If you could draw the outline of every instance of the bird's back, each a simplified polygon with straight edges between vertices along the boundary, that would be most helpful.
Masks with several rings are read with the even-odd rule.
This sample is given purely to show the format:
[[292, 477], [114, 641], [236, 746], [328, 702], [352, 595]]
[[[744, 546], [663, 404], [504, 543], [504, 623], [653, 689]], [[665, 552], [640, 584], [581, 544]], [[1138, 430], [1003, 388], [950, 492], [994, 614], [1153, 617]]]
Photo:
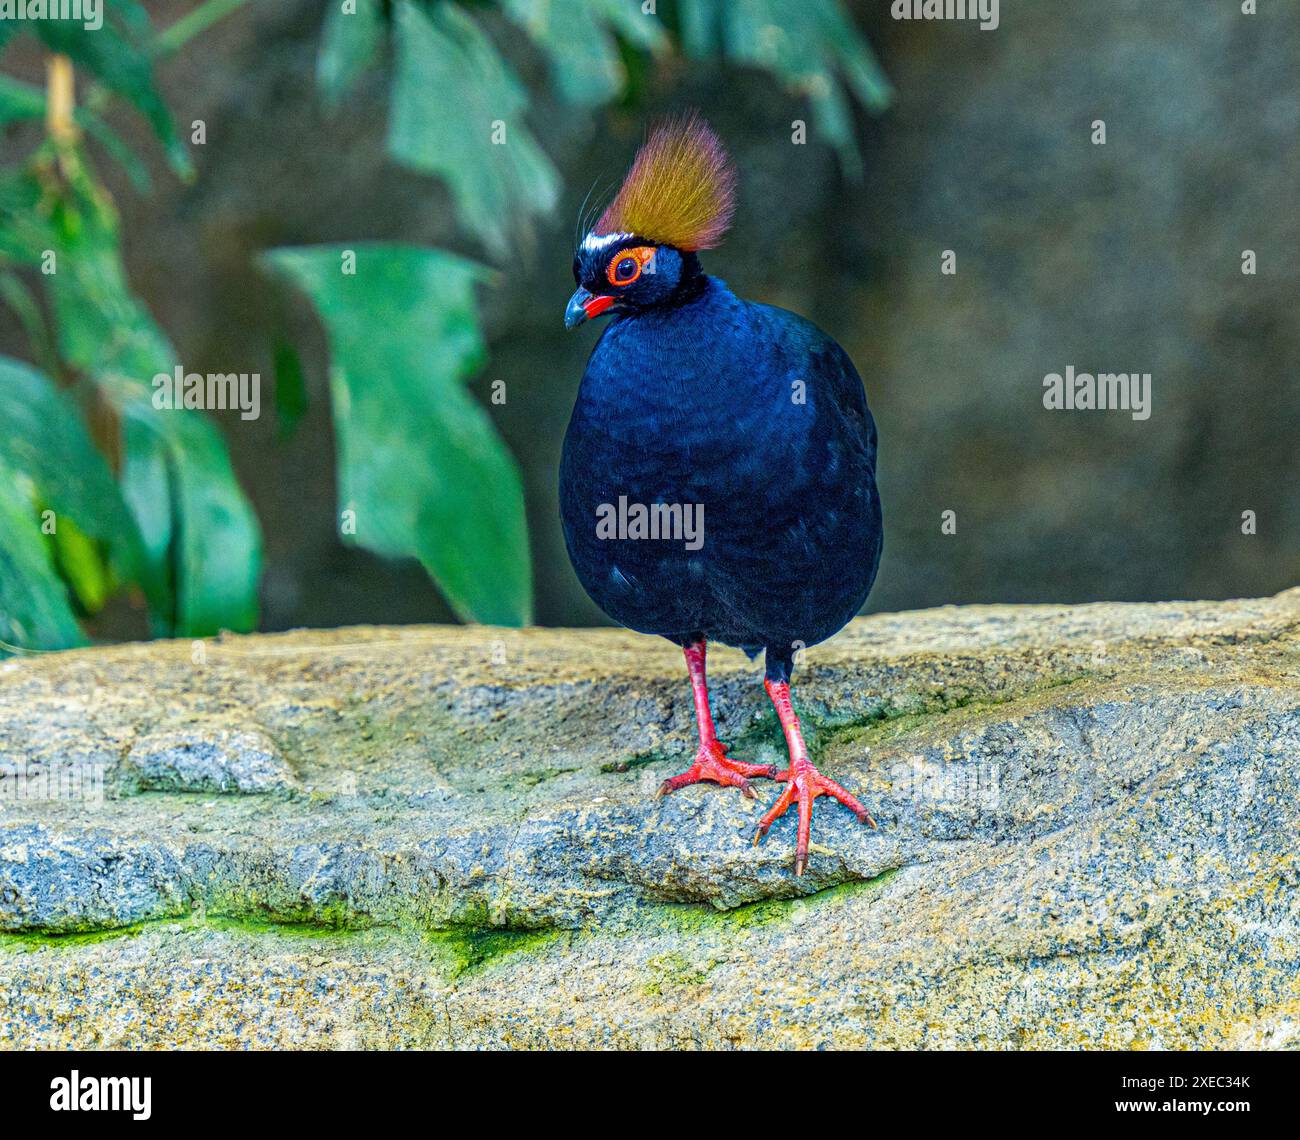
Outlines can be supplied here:
[[[716, 279], [707, 279], [700, 296], [683, 306], [619, 319], [604, 332], [587, 365], [565, 441], [561, 470], [561, 513], [571, 559], [586, 590], [608, 615], [633, 629], [678, 638], [694, 632], [747, 649], [815, 643], [833, 634], [861, 608], [874, 578], [881, 545], [881, 515], [875, 480], [876, 432], [859, 378], [843, 349], [808, 321], [782, 309], [741, 301]], [[678, 509], [677, 517], [699, 523], [702, 535], [645, 539], [621, 524], [639, 507]]]

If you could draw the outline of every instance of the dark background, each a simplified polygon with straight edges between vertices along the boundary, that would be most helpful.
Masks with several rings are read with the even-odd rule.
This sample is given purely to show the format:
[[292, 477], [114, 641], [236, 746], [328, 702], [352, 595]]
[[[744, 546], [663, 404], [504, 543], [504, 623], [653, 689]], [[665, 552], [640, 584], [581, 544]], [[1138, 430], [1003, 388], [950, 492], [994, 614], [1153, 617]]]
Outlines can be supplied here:
[[[583, 595], [566, 559], [556, 513], [556, 471], [563, 430], [595, 330], [563, 331], [575, 217], [590, 184], [622, 173], [651, 114], [698, 105], [733, 150], [741, 173], [741, 206], [731, 238], [705, 262], [740, 294], [807, 314], [846, 346], [863, 376], [880, 431], [887, 542], [870, 610], [978, 602], [1069, 602], [1267, 595], [1300, 582], [1300, 303], [1300, 3], [1262, 3], [1259, 16], [1242, 16], [1238, 0], [1002, 0], [1000, 29], [982, 33], [971, 23], [895, 23], [885, 0], [849, 4], [897, 92], [883, 116], [857, 111], [865, 178], [848, 181], [829, 147], [790, 145], [790, 123], [809, 111], [764, 74], [665, 57], [646, 76], [635, 102], [589, 117], [553, 100], [534, 52], [505, 22], [487, 24], [534, 94], [530, 122], [566, 181], [561, 207], [480, 295], [492, 358], [473, 386], [485, 401], [493, 379], [508, 380], [510, 403], [490, 410], [524, 471], [540, 624], [589, 624], [606, 620]], [[451, 613], [420, 566], [387, 562], [338, 542], [324, 337], [307, 302], [253, 266], [257, 252], [276, 246], [391, 238], [486, 257], [455, 225], [443, 185], [394, 165], [384, 154], [385, 80], [373, 72], [336, 115], [326, 115], [313, 83], [322, 4], [261, 0], [221, 22], [160, 68], [160, 85], [180, 127], [204, 118], [209, 142], [193, 150], [199, 178], [187, 187], [169, 175], [141, 125], [119, 110], [112, 119], [152, 162], [155, 191], [139, 195], [114, 168], [103, 168], [120, 208], [130, 279], [194, 372], [261, 372], [268, 407], [276, 341], [292, 340], [301, 349], [310, 407], [294, 435], [281, 441], [271, 412], [255, 423], [220, 417], [236, 470], [265, 531], [262, 628], [448, 620]], [[1078, 370], [1152, 373], [1152, 417], [1136, 422], [1125, 412], [1049, 412], [1042, 407], [1042, 378], [1073, 364]], [[98, 619], [99, 636], [142, 636], [140, 616], [119, 605]], [[24, 342], [5, 317], [0, 351], [21, 356]], [[191, 5], [148, 4], [163, 27]], [[942, 250], [957, 252], [957, 275], [940, 275]], [[1258, 253], [1258, 275], [1241, 274], [1242, 250]], [[1106, 120], [1107, 145], [1090, 142], [1092, 120]], [[1257, 512], [1258, 534], [1242, 535], [1242, 511]], [[942, 511], [956, 511], [957, 534], [940, 533]]]

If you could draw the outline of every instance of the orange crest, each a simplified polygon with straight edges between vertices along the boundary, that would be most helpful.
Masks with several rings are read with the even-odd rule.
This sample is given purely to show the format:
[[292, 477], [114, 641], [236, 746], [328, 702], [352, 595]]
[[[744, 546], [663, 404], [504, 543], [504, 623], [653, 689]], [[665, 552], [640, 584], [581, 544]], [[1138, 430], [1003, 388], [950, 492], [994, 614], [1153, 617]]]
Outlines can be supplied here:
[[651, 242], [690, 251], [718, 246], [730, 225], [735, 208], [736, 172], [726, 151], [712, 129], [694, 112], [656, 127], [639, 150], [629, 172], [612, 203], [603, 213], [592, 233], [600, 235], [619, 233], [635, 234]]

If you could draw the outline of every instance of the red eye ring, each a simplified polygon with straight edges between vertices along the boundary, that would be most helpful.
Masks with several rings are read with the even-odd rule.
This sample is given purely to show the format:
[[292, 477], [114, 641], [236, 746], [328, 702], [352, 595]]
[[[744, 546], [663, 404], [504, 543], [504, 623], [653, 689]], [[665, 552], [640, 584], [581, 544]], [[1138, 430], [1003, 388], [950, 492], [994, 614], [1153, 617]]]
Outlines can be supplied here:
[[[655, 251], [653, 246], [627, 248], [620, 251], [610, 260], [606, 270], [606, 276], [612, 286], [625, 287], [636, 281], [654, 259]], [[619, 270], [624, 268], [629, 261], [633, 264], [629, 275], [620, 275]]]

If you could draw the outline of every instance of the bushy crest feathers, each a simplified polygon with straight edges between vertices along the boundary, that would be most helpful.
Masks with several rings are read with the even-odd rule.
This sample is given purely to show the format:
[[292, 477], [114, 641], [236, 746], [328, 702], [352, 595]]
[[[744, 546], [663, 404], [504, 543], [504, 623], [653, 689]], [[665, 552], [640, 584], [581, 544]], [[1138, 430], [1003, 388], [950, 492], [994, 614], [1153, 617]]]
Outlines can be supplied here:
[[638, 152], [620, 189], [593, 229], [593, 234], [634, 233], [658, 245], [669, 245], [687, 252], [719, 245], [731, 223], [736, 200], [736, 173], [729, 156], [715, 133], [695, 111], [656, 126]]

